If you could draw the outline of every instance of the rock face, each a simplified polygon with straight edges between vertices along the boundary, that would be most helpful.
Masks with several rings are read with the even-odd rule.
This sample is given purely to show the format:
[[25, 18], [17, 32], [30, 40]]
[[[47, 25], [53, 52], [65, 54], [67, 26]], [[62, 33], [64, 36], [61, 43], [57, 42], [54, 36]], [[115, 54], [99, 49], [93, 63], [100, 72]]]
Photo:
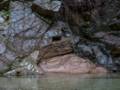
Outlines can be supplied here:
[[[49, 1], [51, 0], [34, 0], [34, 2], [33, 3], [38, 5], [42, 7], [43, 8], [54, 11], [59, 11], [59, 9], [61, 5], [61, 1], [57, 0]], [[50, 3], [45, 3], [48, 2]]]
[[91, 60], [81, 58], [73, 54], [70, 54], [66, 55], [60, 56], [45, 60], [41, 63], [39, 64], [42, 69], [47, 73], [66, 73], [77, 74], [81, 74], [96, 73], [107, 73], [107, 70], [105, 68], [98, 66], [97, 66], [91, 62], [89, 61]]
[[[119, 55], [119, 41], [120, 43], [119, 35], [117, 34], [115, 34], [116, 32], [119, 33], [120, 28], [119, 27], [120, 23], [120, 19], [119, 16], [120, 16], [119, 12], [120, 6], [119, 8], [120, 1], [116, 0], [104, 1], [106, 0], [70, 0], [72, 1], [67, 0], [63, 0], [62, 9], [61, 7], [62, 14], [69, 24], [72, 32], [75, 35], [73, 36], [78, 36], [80, 40], [76, 43], [75, 42], [77, 54], [81, 55], [82, 52], [80, 51], [87, 52], [81, 48], [81, 44], [84, 44], [84, 48], [87, 47], [88, 54], [84, 53], [83, 54], [84, 56], [87, 57], [92, 60], [91, 57], [96, 56], [94, 57], [96, 62], [114, 71], [115, 69], [119, 71], [119, 67], [116, 67], [115, 62], [114, 64], [115, 60], [113, 58], [112, 54], [117, 54], [118, 57]], [[98, 36], [93, 36], [97, 33], [99, 33], [99, 37], [100, 36], [102, 35], [98, 32], [102, 32], [104, 33], [104, 36], [99, 38]], [[98, 47], [98, 49], [94, 50], [93, 48], [93, 53], [91, 56], [91, 51], [88, 51], [92, 48], [90, 47]], [[114, 31], [114, 35], [109, 33], [112, 31], [113, 33]], [[83, 5], [78, 5], [78, 3], [80, 3]], [[102, 47], [100, 49], [99, 45], [100, 46]], [[117, 51], [116, 49], [117, 47], [118, 49]], [[102, 43], [103, 46], [101, 46]], [[90, 58], [88, 56], [89, 54]], [[87, 5], [86, 3], [87, 1]], [[116, 50], [116, 52], [114, 51]], [[107, 65], [106, 63], [107, 61]], [[82, 9], [79, 9], [80, 8]], [[96, 52], [97, 51], [99, 52]]]
[[[98, 3], [97, 6], [99, 6], [103, 0], [63, 0], [66, 5], [68, 2], [68, 7], [62, 7], [62, 5], [60, 9], [61, 2], [60, 1], [42, 0], [35, 0], [32, 2], [23, 0], [17, 1], [13, 0], [10, 4], [10, 11], [11, 11], [8, 22], [7, 27], [4, 27], [4, 23], [9, 18], [6, 15], [4, 22], [2, 18], [4, 14], [0, 18], [0, 73], [5, 72], [9, 75], [10, 74], [14, 75], [17, 74], [22, 74], [20, 75], [34, 73], [33, 71], [37, 71], [37, 73], [52, 72], [75, 73], [106, 73], [107, 70], [99, 66], [97, 66], [90, 61], [103, 65], [103, 66], [113, 68], [115, 63], [116, 67], [120, 67], [120, 45], [119, 41], [120, 41], [119, 37], [120, 37], [118, 30], [120, 29], [119, 24], [120, 15], [118, 11], [119, 1], [115, 0], [112, 1], [115, 5], [110, 4], [110, 6], [105, 3], [102, 8], [94, 8], [95, 1]], [[54, 12], [56, 16], [56, 13], [61, 13], [61, 8], [63, 8], [62, 14], [63, 14], [64, 18], [68, 20], [69, 25], [63, 21], [57, 21], [55, 16], [55, 23], [54, 21], [54, 17], [50, 20], [46, 17], [38, 15], [40, 13], [45, 14], [46, 13], [39, 10], [45, 10], [53, 16]], [[74, 50], [81, 57], [71, 54]], [[31, 10], [35, 10], [40, 11], [35, 13]], [[50, 3], [46, 3], [46, 1], [51, 1]], [[87, 12], [91, 9], [91, 13]], [[30, 6], [38, 7], [33, 9], [34, 8]], [[81, 14], [82, 11], [86, 11], [85, 12]], [[39, 68], [37, 65], [38, 63], [40, 66]], [[90, 58], [88, 59], [82, 59], [84, 58]], [[18, 65], [15, 68], [14, 65]], [[70, 9], [70, 13], [68, 9], [68, 8]], [[71, 35], [70, 28], [72, 32]], [[80, 4], [80, 6], [76, 5]], [[74, 39], [73, 41], [70, 39]]]
[[67, 39], [63, 38], [62, 40], [55, 41], [49, 45], [40, 49], [40, 53], [39, 57], [42, 59], [45, 59], [58, 56], [68, 54], [72, 52], [73, 52], [73, 50], [71, 42], [69, 38]]
[[10, 70], [4, 73], [4, 76], [21, 76], [30, 75], [34, 75], [43, 74], [44, 71], [40, 68], [38, 68], [37, 64], [38, 54], [39, 56], [39, 51], [34, 51], [34, 52], [30, 54], [31, 55], [24, 57], [26, 58], [20, 58], [22, 59], [18, 58], [12, 63], [11, 67], [10, 68], [9, 66]]
[[[26, 73], [27, 72], [23, 65], [22, 67], [24, 68], [19, 67], [13, 68], [10, 67], [16, 62], [19, 63], [19, 59], [22, 63], [22, 59], [23, 61], [25, 60], [26, 62], [26, 58], [33, 52], [37, 50], [41, 51], [40, 53], [42, 54], [41, 48], [51, 45], [52, 42], [59, 41], [59, 38], [61, 41], [61, 38], [65, 38], [70, 35], [69, 33], [63, 34], [62, 30], [66, 30], [66, 26], [65, 23], [61, 22], [58, 22], [51, 26], [49, 24], [52, 22], [45, 19], [42, 19], [42, 17], [38, 16], [34, 13], [32, 12], [31, 7], [31, 2], [28, 2], [14, 1], [10, 3], [10, 12], [11, 10], [9, 17], [10, 20], [9, 21], [8, 27], [2, 30], [0, 26], [0, 61], [4, 61], [6, 63], [1, 63], [1, 66], [9, 67], [9, 70], [5, 68], [5, 70], [3, 67], [3, 71], [8, 71], [9, 74], [13, 73], [14, 76], [15, 74], [15, 72], [20, 71], [25, 69]], [[37, 61], [35, 63], [31, 63], [31, 59], [30, 57], [28, 61], [27, 59], [28, 65], [28, 67], [32, 68], [32, 64], [34, 64], [36, 68], [37, 66]], [[33, 57], [37, 60], [38, 60], [37, 54], [34, 54]], [[70, 44], [71, 43], [66, 44], [65, 42], [65, 45], [69, 46]], [[70, 51], [67, 52], [71, 52], [71, 50]], [[2, 72], [2, 67], [1, 70]], [[28, 68], [27, 70], [29, 71]], [[45, 51], [44, 49], [43, 51]], [[24, 61], [23, 63], [25, 63]], [[9, 71], [10, 69], [10, 73]], [[2, 73], [1, 71], [0, 73]], [[70, 48], [71, 49], [71, 46]]]
[[[37, 50], [44, 46], [46, 46], [50, 44], [52, 40], [52, 37], [57, 36], [64, 36], [61, 34], [59, 34], [59, 32], [62, 33], [62, 31], [61, 30], [65, 27], [61, 25], [58, 24], [60, 23], [56, 23], [53, 27], [52, 25], [51, 28], [49, 28], [49, 23], [50, 25], [51, 21], [47, 21], [46, 19], [42, 19], [42, 17], [41, 16], [37, 16], [36, 14], [32, 12], [31, 7], [31, 3], [29, 2], [23, 3], [25, 2], [14, 1], [16, 2], [11, 2], [10, 7], [11, 5], [11, 13], [10, 20], [11, 18], [11, 23], [9, 27], [6, 31], [8, 39], [11, 44], [9, 49], [12, 51], [16, 52], [17, 57], [18, 56], [22, 55], [20, 56], [28, 55], [32, 52], [37, 49]], [[53, 33], [50, 37], [49, 35], [53, 32]], [[51, 31], [47, 30], [49, 29], [51, 29]]]
[[99, 38], [101, 42], [102, 42], [107, 45], [107, 47], [113, 56], [120, 56], [120, 36], [119, 38], [120, 32], [118, 31], [112, 31], [110, 32], [99, 32], [95, 34], [95, 37]]

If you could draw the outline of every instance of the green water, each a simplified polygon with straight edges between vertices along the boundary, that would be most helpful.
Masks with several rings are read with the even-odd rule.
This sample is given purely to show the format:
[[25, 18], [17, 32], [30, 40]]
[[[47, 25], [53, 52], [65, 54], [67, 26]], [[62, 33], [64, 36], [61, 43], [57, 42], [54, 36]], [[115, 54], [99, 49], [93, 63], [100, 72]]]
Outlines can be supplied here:
[[68, 75], [58, 74], [50, 74], [37, 77], [39, 76], [33, 77], [13, 77], [15, 78], [11, 77], [7, 78], [3, 77], [0, 78], [0, 90], [120, 90], [120, 79], [119, 75], [70, 75], [66, 74]]

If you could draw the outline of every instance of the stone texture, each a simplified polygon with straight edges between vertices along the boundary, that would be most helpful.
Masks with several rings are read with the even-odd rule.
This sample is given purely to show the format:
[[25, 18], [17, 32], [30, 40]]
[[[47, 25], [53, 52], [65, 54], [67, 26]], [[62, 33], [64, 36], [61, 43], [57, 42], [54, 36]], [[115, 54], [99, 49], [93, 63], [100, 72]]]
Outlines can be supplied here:
[[5, 76], [13, 76], [20, 75], [21, 76], [30, 75], [43, 74], [43, 70], [40, 68], [38, 68], [37, 63], [36, 63], [38, 58], [39, 52], [40, 51], [36, 51], [32, 52], [29, 56], [24, 57], [26, 58], [20, 58], [22, 59], [18, 58], [13, 62], [11, 66], [11, 70], [7, 71], [9, 72], [4, 73]]
[[73, 50], [71, 42], [69, 38], [67, 39], [68, 38], [64, 39], [66, 38], [62, 38], [59, 40], [55, 41], [49, 45], [40, 49], [40, 54], [39, 55], [40, 59], [42, 59], [54, 57], [62, 55], [68, 54], [72, 52], [73, 52]]
[[[49, 28], [51, 30], [47, 30], [49, 26], [49, 24], [51, 21], [50, 22], [40, 16], [39, 16], [32, 12], [31, 7], [31, 3], [27, 2], [25, 3], [17, 1], [13, 2], [12, 1], [10, 5], [11, 7], [11, 14], [10, 18], [11, 20], [11, 24], [7, 30], [6, 29], [6, 34], [8, 38], [8, 39], [11, 44], [12, 51], [16, 52], [16, 55], [19, 56], [19, 55], [21, 56], [28, 55], [33, 51], [37, 49], [37, 50], [41, 48], [43, 46], [49, 45], [51, 42], [51, 40], [53, 36], [57, 36], [59, 32], [61, 33], [61, 28], [62, 30], [65, 26], [65, 25], [63, 26], [58, 23], [55, 24]], [[48, 36], [51, 34], [49, 33], [53, 33], [52, 36]], [[61, 35], [62, 37], [62, 34], [60, 34]], [[45, 33], [46, 31], [46, 35]], [[48, 31], [50, 32], [47, 32]]]
[[[15, 64], [14, 61], [18, 63], [15, 65], [22, 64], [22, 68], [16, 67], [12, 68], [12, 70], [7, 74], [16, 74], [16, 72], [21, 72], [22, 75], [27, 73], [28, 71], [29, 75], [33, 70], [38, 69], [37, 65], [37, 61], [40, 59], [43, 59], [41, 65], [44, 70], [44, 71], [40, 68], [40, 72], [42, 73], [45, 71], [46, 72], [54, 72], [75, 73], [107, 73], [106, 69], [103, 68], [99, 66], [97, 66], [88, 60], [86, 59], [81, 58], [73, 54], [65, 55], [63, 54], [67, 54], [72, 52], [73, 51], [71, 42], [70, 41], [65, 39], [66, 37], [71, 39], [71, 35], [69, 31], [70, 31], [66, 23], [58, 21], [51, 25], [51, 21], [48, 20], [42, 17], [37, 15], [37, 14], [32, 12], [31, 7], [32, 2], [25, 2], [13, 1], [15, 2], [11, 2], [10, 7], [11, 12], [10, 21], [11, 19], [9, 28], [5, 29], [4, 31], [0, 27], [0, 57], [1, 65], [0, 63], [1, 68], [0, 72], [5, 70], [4, 67], [5, 65], [5, 68], [10, 64]], [[104, 33], [96, 33], [96, 37], [100, 39], [103, 42], [110, 45], [115, 46], [111, 49], [111, 53], [115, 55], [119, 56], [120, 52], [119, 45], [120, 47], [119, 40], [119, 35], [114, 35], [110, 33], [106, 33], [102, 32]], [[99, 62], [106, 63], [108, 64], [108, 61], [105, 61], [107, 55], [108, 57], [109, 55], [105, 53], [98, 53], [102, 51], [98, 49], [100, 47], [96, 47], [91, 45], [85, 45], [84, 43], [82, 46], [80, 42], [79, 46], [79, 50], [83, 51], [82, 53], [96, 56], [99, 58]], [[33, 3], [43, 7], [49, 10], [55, 11], [55, 12], [59, 10], [61, 2], [57, 1], [53, 1], [50, 3], [46, 3], [46, 0], [35, 0]], [[98, 25], [101, 20], [97, 20], [97, 15], [95, 21]], [[116, 65], [120, 66], [119, 62], [120, 60], [116, 60]], [[79, 15], [76, 15], [73, 19], [79, 18]], [[112, 26], [109, 27], [116, 29], [116, 27], [112, 27], [113, 24], [108, 23]], [[75, 39], [75, 43], [78, 43], [79, 39]], [[18, 59], [22, 62], [21, 63], [17, 62], [17, 58]], [[113, 15], [108, 15], [106, 12], [105, 17], [109, 16]], [[109, 17], [108, 18], [104, 20], [106, 21], [104, 24], [108, 21]], [[48, 29], [49, 27], [49, 29], [45, 34], [43, 33]], [[78, 25], [79, 23], [80, 22], [77, 23], [79, 20], [75, 20]], [[3, 37], [1, 40], [1, 36], [5, 36], [3, 40]], [[45, 35], [43, 36], [41, 40], [42, 33], [43, 34]], [[103, 29], [98, 27], [97, 29]], [[39, 59], [38, 60], [38, 55], [39, 55]], [[59, 56], [59, 55], [63, 55], [64, 56]], [[47, 58], [51, 58], [52, 59], [47, 59]], [[116, 21], [115, 18], [114, 21]], [[53, 8], [56, 7], [55, 9]], [[109, 13], [112, 14], [114, 13]], [[67, 31], [66, 29], [67, 26]], [[32, 64], [31, 62], [32, 59]]]
[[3, 24], [5, 20], [4, 19], [1, 15], [0, 18], [0, 25], [2, 22]]
[[0, 61], [0, 74], [5, 72], [5, 71], [9, 69], [9, 68], [4, 62]]
[[[87, 56], [85, 55], [87, 54], [83, 53], [83, 56], [87, 57], [92, 60], [91, 58], [93, 57], [95, 62], [100, 64], [112, 71], [114, 71], [114, 69], [115, 67], [117, 72], [116, 64], [115, 66], [113, 56], [112, 54], [119, 56], [120, 56], [119, 51], [119, 49], [120, 43], [119, 45], [120, 40], [120, 36], [119, 32], [120, 28], [120, 12], [119, 14], [120, 6], [119, 8], [120, 1], [118, 0], [112, 0], [108, 1], [102, 0], [63, 0], [62, 2], [64, 3], [60, 11], [61, 14], [69, 24], [69, 25], [74, 36], [78, 36], [80, 40], [79, 39], [78, 43], [75, 43], [76, 49], [78, 55], [82, 53], [81, 51], [81, 47], [77, 47], [83, 43], [84, 43], [84, 48], [86, 43], [89, 49], [92, 47], [98, 47], [98, 49], [97, 50], [93, 49], [95, 53], [94, 53], [90, 56], [91, 52], [88, 53], [90, 57]], [[92, 46], [90, 45], [95, 42], [94, 46]], [[103, 44], [103, 46], [101, 47], [98, 46], [101, 44]], [[117, 33], [111, 34], [111, 31]], [[96, 37], [94, 37], [94, 33], [95, 34], [97, 33]], [[83, 52], [86, 51], [82, 49]], [[99, 32], [103, 32], [104, 33], [99, 33]], [[105, 48], [101, 50], [100, 49], [102, 48]], [[99, 37], [100, 35], [100, 38], [96, 38]], [[114, 48], [115, 46], [116, 48]], [[118, 49], [116, 49], [117, 47]], [[113, 50], [110, 50], [111, 49]]]
[[0, 43], [0, 54], [4, 53], [6, 51], [6, 47], [4, 43]]
[[41, 63], [40, 64], [40, 68], [41, 66], [43, 70], [48, 73], [64, 73], [79, 74], [98, 73], [107, 73], [107, 70], [105, 68], [98, 66], [97, 66], [91, 62], [87, 59], [84, 59], [77, 56], [73, 54], [70, 54], [66, 55], [60, 56], [45, 60]]
[[[4, 61], [7, 66], [14, 63], [15, 62], [17, 62], [16, 59], [24, 60], [25, 57], [29, 56], [35, 60], [38, 60], [38, 56], [37, 58], [38, 53], [40, 50], [40, 48], [48, 45], [52, 43], [52, 42], [53, 37], [63, 37], [70, 36], [70, 34], [68, 33], [66, 34], [62, 34], [64, 33], [60, 30], [66, 30], [66, 24], [63, 22], [57, 22], [54, 24], [49, 28], [51, 30], [47, 30], [50, 25], [48, 24], [52, 22], [50, 21], [46, 21], [48, 20], [44, 19], [40, 16], [39, 16], [32, 12], [31, 7], [32, 2], [11, 1], [10, 6], [10, 11], [9, 20], [4, 23], [8, 25], [6, 26], [0, 24], [0, 61]], [[4, 16], [4, 12], [0, 11], [0, 15]], [[55, 5], [57, 5], [61, 3], [54, 4], [57, 2], [51, 3]], [[35, 51], [36, 53], [31, 55], [32, 51], [33, 53]], [[5, 20], [7, 17], [8, 16], [5, 16]], [[37, 49], [38, 51], [38, 52], [36, 51]], [[55, 9], [56, 10], [59, 8]], [[49, 8], [51, 8], [50, 6]]]
[[[61, 5], [61, 1], [54, 0], [56, 1], [52, 0], [54, 1], [48, 0], [35, 0], [34, 3], [35, 4], [39, 5], [43, 8], [54, 11], [59, 11], [59, 9]], [[47, 4], [47, 2], [48, 2], [48, 3]]]

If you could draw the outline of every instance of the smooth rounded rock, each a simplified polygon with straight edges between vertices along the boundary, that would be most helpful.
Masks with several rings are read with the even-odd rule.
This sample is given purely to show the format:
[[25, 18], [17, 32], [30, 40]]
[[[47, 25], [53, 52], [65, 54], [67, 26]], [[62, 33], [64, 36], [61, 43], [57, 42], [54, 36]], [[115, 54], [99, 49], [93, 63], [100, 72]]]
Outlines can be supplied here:
[[40, 68], [41, 68], [45, 71], [43, 72], [50, 73], [61, 73], [76, 74], [106, 74], [108, 71], [103, 67], [98, 66], [92, 63], [90, 60], [81, 58], [74, 54], [66, 54], [68, 55], [59, 56], [49, 59], [45, 59], [39, 64]]
[[0, 16], [0, 23], [4, 23], [4, 21], [5, 21], [3, 17]]
[[0, 43], [0, 54], [4, 53], [6, 49], [6, 47], [4, 43]]

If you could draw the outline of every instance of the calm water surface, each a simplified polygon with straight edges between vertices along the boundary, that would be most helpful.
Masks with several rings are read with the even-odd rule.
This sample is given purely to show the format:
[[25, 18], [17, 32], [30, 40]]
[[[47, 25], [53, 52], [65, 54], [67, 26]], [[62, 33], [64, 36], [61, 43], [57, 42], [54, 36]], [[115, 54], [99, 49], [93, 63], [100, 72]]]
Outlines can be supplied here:
[[119, 74], [115, 75], [76, 75], [60, 74], [50, 74], [37, 77], [39, 76], [23, 77], [11, 77], [7, 78], [3, 77], [0, 77], [0, 90], [120, 90], [120, 76]]

